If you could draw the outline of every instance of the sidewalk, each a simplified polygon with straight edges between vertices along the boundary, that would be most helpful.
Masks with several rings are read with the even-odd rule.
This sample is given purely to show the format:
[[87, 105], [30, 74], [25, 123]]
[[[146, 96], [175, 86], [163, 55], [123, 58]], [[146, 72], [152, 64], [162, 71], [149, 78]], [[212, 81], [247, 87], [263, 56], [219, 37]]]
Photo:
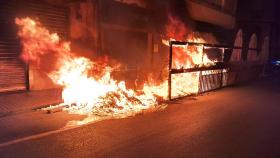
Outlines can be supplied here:
[[78, 115], [71, 115], [65, 112], [61, 112], [53, 113], [49, 114], [44, 111], [37, 111], [33, 109], [61, 102], [61, 89], [53, 89], [51, 90], [36, 91], [0, 94], [0, 147], [2, 143], [16, 140], [30, 136], [57, 130], [63, 129], [68, 122], [72, 120], [80, 120], [84, 118], [84, 116]]
[[29, 111], [37, 107], [40, 107], [45, 105], [49, 105], [54, 103], [58, 103], [62, 101], [61, 98], [61, 90], [59, 89], [51, 89], [51, 90], [31, 91], [12, 93], [0, 93], [0, 118], [9, 115], [26, 111]]

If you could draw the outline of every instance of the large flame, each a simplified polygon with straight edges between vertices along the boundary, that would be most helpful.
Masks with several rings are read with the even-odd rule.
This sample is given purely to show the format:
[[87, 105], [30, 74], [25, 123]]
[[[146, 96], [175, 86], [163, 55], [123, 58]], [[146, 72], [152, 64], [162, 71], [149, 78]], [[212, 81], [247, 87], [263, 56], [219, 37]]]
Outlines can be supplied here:
[[[168, 17], [168, 24], [166, 25], [165, 38], [166, 39], [162, 39], [162, 43], [167, 46], [169, 46], [169, 41], [173, 40], [174, 41], [185, 41], [197, 43], [201, 43], [195, 46], [183, 45], [185, 46], [174, 45], [173, 52], [172, 68], [175, 69], [189, 68], [200, 67], [205, 66], [205, 67], [214, 65], [215, 61], [210, 60], [206, 54], [204, 54], [203, 46], [202, 44], [207, 42], [214, 43], [218, 42], [212, 34], [202, 34], [195, 32], [191, 32], [185, 24], [182, 21], [170, 15]], [[172, 90], [171, 97], [175, 98], [192, 94], [197, 94], [199, 91], [199, 86], [200, 72], [194, 72], [190, 73], [173, 74], [171, 77]], [[147, 83], [144, 87], [144, 91], [158, 95], [163, 97], [167, 100], [168, 92], [168, 83], [167, 78], [164, 81], [156, 86]], [[148, 82], [151, 83], [156, 83], [154, 82]], [[166, 72], [168, 73], [168, 69]]]
[[[134, 91], [126, 88], [124, 81], [117, 81], [111, 78], [111, 72], [113, 68], [105, 64], [98, 64], [97, 61], [74, 55], [70, 48], [70, 42], [66, 42], [60, 39], [58, 35], [54, 33], [51, 33], [38, 22], [30, 18], [16, 18], [16, 23], [20, 28], [18, 34], [22, 41], [23, 49], [22, 57], [26, 62], [34, 61], [40, 65], [40, 62], [46, 54], [52, 54], [53, 60], [55, 61], [53, 69], [46, 74], [51, 78], [53, 82], [63, 87], [62, 97], [64, 102], [63, 104], [68, 106], [67, 110], [71, 113], [78, 114], [88, 115], [92, 116], [94, 114], [118, 117], [124, 117], [136, 114], [144, 110], [151, 109], [155, 109], [158, 105], [158, 101], [159, 95], [156, 96], [154, 92], [150, 91], [150, 87], [146, 85], [144, 91]], [[86, 123], [87, 121], [81, 122]], [[98, 70], [97, 72], [93, 70]]]
[[[181, 21], [173, 16], [169, 15], [168, 20], [168, 24], [166, 27], [166, 39], [162, 39], [162, 43], [169, 46], [169, 41], [186, 41], [190, 42], [199, 43], [198, 45], [174, 45], [172, 58], [173, 56], [172, 67], [174, 69], [190, 68], [199, 67], [205, 67], [214, 65], [215, 61], [210, 60], [206, 54], [204, 54], [204, 49], [207, 48], [203, 46], [203, 43], [209, 42], [212, 43], [217, 43], [216, 39], [210, 34], [202, 34], [195, 32], [191, 32], [185, 24]], [[198, 93], [199, 89], [199, 80], [200, 72], [191, 72], [193, 73], [188, 73], [172, 75], [172, 97], [176, 97], [188, 94], [194, 94]]]
[[173, 52], [173, 63], [172, 67], [177, 69], [186, 68], [191, 68], [199, 66], [199, 67], [206, 66], [210, 66], [215, 64], [215, 61], [210, 60], [203, 50], [204, 49], [208, 48], [203, 46], [204, 43], [210, 43], [214, 44], [218, 42], [217, 41], [213, 35], [209, 34], [202, 34], [197, 32], [193, 32], [187, 29], [186, 25], [181, 21], [173, 16], [169, 15], [168, 19], [169, 19], [168, 25], [166, 27], [166, 38], [168, 39], [163, 39], [162, 41], [165, 45], [169, 46], [169, 41], [186, 41], [196, 43], [198, 43], [198, 45], [174, 45]]

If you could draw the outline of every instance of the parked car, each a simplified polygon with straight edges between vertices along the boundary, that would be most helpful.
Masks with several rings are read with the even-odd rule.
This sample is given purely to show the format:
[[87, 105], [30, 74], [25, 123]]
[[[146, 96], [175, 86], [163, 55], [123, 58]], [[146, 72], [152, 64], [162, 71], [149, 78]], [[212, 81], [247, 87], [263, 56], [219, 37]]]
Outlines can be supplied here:
[[275, 60], [271, 60], [270, 64], [271, 68], [274, 73], [279, 73], [280, 71], [280, 59], [273, 59]]

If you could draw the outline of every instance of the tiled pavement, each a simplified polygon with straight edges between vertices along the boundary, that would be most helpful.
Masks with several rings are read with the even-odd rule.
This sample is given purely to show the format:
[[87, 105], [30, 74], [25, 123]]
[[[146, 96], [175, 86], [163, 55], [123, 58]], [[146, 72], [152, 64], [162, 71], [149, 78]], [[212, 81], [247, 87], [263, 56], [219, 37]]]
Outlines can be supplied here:
[[0, 146], [8, 142], [13, 141], [24, 139], [27, 137], [43, 133], [46, 133], [57, 130], [62, 129], [66, 126], [69, 121], [76, 120], [80, 120], [85, 117], [81, 115], [72, 115], [65, 112], [47, 113], [46, 111], [34, 110], [34, 109], [45, 106], [50, 105], [61, 102], [61, 90], [57, 89], [53, 89], [51, 90], [36, 91], [0, 94]]
[[16, 113], [17, 113], [30, 110], [34, 108], [61, 102], [61, 90], [59, 89], [51, 89], [51, 90], [31, 91], [22, 92], [8, 93], [0, 93], [0, 117], [2, 117]]

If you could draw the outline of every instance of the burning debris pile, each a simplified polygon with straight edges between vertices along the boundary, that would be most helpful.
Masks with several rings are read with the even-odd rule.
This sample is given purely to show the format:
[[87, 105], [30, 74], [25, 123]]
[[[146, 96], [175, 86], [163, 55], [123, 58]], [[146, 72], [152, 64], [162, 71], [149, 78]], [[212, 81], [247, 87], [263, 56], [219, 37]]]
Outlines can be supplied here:
[[[23, 47], [22, 58], [27, 62], [35, 62], [40, 67], [43, 61], [46, 56], [51, 56], [55, 62], [44, 70], [54, 83], [63, 86], [62, 98], [64, 102], [60, 106], [66, 106], [65, 110], [72, 114], [89, 115], [88, 119], [79, 123], [86, 123], [91, 120], [95, 120], [97, 118], [92, 118], [95, 114], [117, 118], [131, 116], [143, 111], [143, 110], [154, 109], [158, 107], [160, 98], [165, 97], [150, 91], [151, 87], [145, 85], [143, 91], [135, 91], [126, 88], [124, 81], [116, 81], [111, 77], [111, 73], [114, 68], [106, 64], [108, 63], [99, 64], [92, 60], [82, 57], [77, 56], [70, 50], [70, 42], [66, 42], [60, 39], [56, 33], [51, 33], [38, 22], [29, 18], [16, 18], [16, 23], [19, 27], [18, 36], [21, 38]], [[97, 58], [96, 61], [100, 61]]]

